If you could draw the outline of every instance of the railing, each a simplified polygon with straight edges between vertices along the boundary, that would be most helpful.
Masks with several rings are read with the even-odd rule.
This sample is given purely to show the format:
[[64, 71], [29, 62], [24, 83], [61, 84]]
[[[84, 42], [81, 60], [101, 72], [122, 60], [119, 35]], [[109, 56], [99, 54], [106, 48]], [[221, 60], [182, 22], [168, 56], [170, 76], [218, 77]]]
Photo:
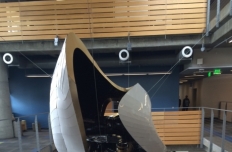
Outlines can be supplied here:
[[[159, 135], [163, 141], [167, 145], [198, 145], [202, 148], [204, 148], [208, 151], [211, 152], [215, 151], [219, 152], [230, 152], [232, 148], [232, 132], [231, 134], [232, 126], [232, 110], [218, 109], [214, 108], [202, 107], [189, 107], [187, 112], [185, 107], [175, 107], [171, 108], [152, 108], [152, 115], [154, 122], [155, 127]], [[107, 109], [106, 115], [112, 115], [116, 114]]]
[[[215, 151], [226, 152], [230, 152], [232, 145], [232, 110], [217, 109], [213, 108], [201, 107], [190, 107], [187, 109], [177, 107], [179, 108], [156, 108], [152, 109], [152, 115], [155, 127], [159, 135], [163, 141], [167, 146], [172, 145], [198, 145], [202, 148], [206, 148], [210, 152]], [[5, 141], [11, 143], [17, 143], [14, 145], [10, 146], [11, 150], [17, 150], [20, 152], [27, 150], [35, 150], [42, 152], [49, 152], [54, 149], [54, 145], [50, 127], [50, 121], [47, 113], [34, 115], [15, 118], [17, 120], [14, 124], [16, 139], [8, 139], [13, 141]], [[32, 130], [28, 130], [22, 133], [21, 130], [25, 130], [25, 123], [21, 123], [20, 119], [21, 120], [26, 120], [28, 128], [34, 128], [34, 133]], [[108, 109], [104, 115], [116, 115], [113, 111]], [[0, 144], [0, 150], [2, 145], [4, 146], [5, 140], [0, 140], [3, 144]], [[189, 111], [182, 111], [187, 110]]]
[[128, 36], [129, 31], [131, 36], [165, 35], [176, 34], [185, 34], [202, 33], [206, 26], [206, 14], [207, 0], [165, 0], [146, 0], [128, 1], [114, 0], [110, 1], [106, 0], [77, 0], [79, 1], [68, 0], [58, 1], [54, 0], [48, 1], [19, 2], [9, 3], [0, 3], [0, 41], [23, 40], [32, 40], [53, 39], [57, 34], [60, 38], [64, 38], [70, 32], [74, 32], [81, 38], [119, 37]]
[[14, 137], [16, 137], [17, 138], [7, 139], [2, 139], [1, 138], [0, 143], [2, 142], [2, 144], [0, 144], [0, 152], [1, 150], [1, 146], [8, 145], [7, 147], [3, 147], [3, 150], [7, 152], [8, 151], [14, 151], [23, 152], [27, 151], [48, 152], [53, 152], [55, 148], [53, 140], [52, 135], [50, 124], [50, 120], [49, 113], [45, 112], [47, 113], [40, 113], [40, 114], [24, 116], [16, 117], [13, 123]]
[[207, 9], [207, 16], [206, 29], [206, 33], [208, 33], [217, 28], [220, 27], [220, 22], [224, 22], [222, 21], [228, 17], [228, 16], [232, 16], [232, 0], [214, 0], [216, 1], [206, 0], [208, 1], [207, 4], [208, 4]]

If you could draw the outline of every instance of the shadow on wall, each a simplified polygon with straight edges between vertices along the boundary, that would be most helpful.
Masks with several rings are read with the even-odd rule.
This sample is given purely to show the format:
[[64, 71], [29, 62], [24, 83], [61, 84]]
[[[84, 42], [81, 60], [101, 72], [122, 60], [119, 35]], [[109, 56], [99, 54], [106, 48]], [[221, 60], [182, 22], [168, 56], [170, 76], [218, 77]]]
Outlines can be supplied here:
[[[28, 128], [32, 128], [32, 124], [34, 121], [34, 116], [29, 116], [27, 115], [32, 115], [47, 112], [49, 111], [50, 86], [51, 82], [51, 78], [29, 78], [25, 77], [25, 71], [14, 67], [10, 67], [9, 70], [9, 78], [10, 94], [12, 109], [13, 114], [17, 117], [24, 116], [28, 116], [21, 119], [28, 121], [27, 122], [27, 126]], [[42, 115], [38, 115], [38, 121], [40, 124], [42, 128], [48, 128], [48, 117], [47, 113]], [[52, 69], [48, 72], [52, 73]]]

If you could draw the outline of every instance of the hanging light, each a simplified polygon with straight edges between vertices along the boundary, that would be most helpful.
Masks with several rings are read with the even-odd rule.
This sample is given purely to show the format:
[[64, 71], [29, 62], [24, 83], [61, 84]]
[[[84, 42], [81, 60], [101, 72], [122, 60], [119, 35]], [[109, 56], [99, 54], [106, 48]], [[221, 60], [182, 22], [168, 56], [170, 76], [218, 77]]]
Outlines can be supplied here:
[[[129, 55], [130, 56], [128, 51], [124, 49], [120, 51], [119, 54], [119, 58], [121, 61], [125, 61], [129, 59]], [[124, 58], [122, 55], [124, 52], [126, 55]]]
[[58, 46], [58, 43], [59, 39], [57, 35], [54, 39], [54, 46]]

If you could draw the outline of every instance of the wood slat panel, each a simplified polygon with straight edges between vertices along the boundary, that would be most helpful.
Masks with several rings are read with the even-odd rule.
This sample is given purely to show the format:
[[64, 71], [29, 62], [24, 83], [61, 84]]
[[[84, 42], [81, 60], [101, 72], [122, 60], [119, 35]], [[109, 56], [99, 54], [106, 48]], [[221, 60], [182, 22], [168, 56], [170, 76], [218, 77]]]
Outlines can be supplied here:
[[[208, 1], [206, 0], [186, 0], [188, 1], [184, 0], [164, 0], [166, 1], [160, 0], [148, 0], [151, 1], [159, 1], [161, 3], [167, 2], [169, 4], [174, 4], [187, 3], [191, 3], [204, 2], [204, 3]], [[124, 1], [125, 3], [125, 0], [89, 0], [91, 3], [103, 3], [112, 2], [116, 3]], [[134, 2], [134, 0], [126, 0], [128, 2]], [[145, 0], [140, 0], [143, 1]]]
[[200, 119], [201, 117], [201, 115], [191, 115], [187, 116], [181, 115], [182, 116], [177, 115], [173, 115], [175, 116], [155, 116], [151, 117], [154, 119], [152, 120], [163, 120], [161, 119], [168, 120], [182, 120], [180, 119], [185, 120], [196, 119]]
[[208, 3], [196, 3], [192, 4], [186, 4], [170, 5], [160, 5], [150, 6], [146, 6], [140, 7], [142, 6], [134, 7], [120, 7], [104, 8], [92, 8], [92, 13], [107, 12], [112, 12], [129, 11], [142, 11], [159, 10], [164, 10], [175, 9], [194, 8], [206, 8], [207, 4]]
[[195, 8], [191, 9], [182, 9], [180, 13], [180, 10], [157, 10], [159, 11], [155, 10], [150, 11], [136, 12], [119, 12], [103, 13], [97, 13], [90, 15], [94, 18], [99, 18], [104, 17], [102, 18], [110, 17], [114, 17], [131, 16], [145, 16], [160, 15], [177, 14], [193, 14], [197, 12], [198, 13], [206, 13], [206, 10], [205, 9], [197, 8], [193, 9]]
[[[200, 134], [201, 128], [201, 111], [173, 111], [171, 112], [153, 112], [151, 113], [152, 117], [154, 120], [155, 128], [161, 139], [164, 143], [166, 145], [182, 145], [189, 144], [187, 145], [199, 144], [200, 142], [200, 138], [201, 132]], [[111, 115], [115, 113], [113, 113], [105, 113], [105, 115]]]
[[160, 133], [173, 133], [188, 132], [198, 132], [196, 131], [200, 132], [201, 128], [184, 128], [186, 129], [178, 128], [169, 128], [167, 129], [157, 129], [157, 132]]
[[121, 0], [80, 0], [76, 1], [70, 0], [61, 1], [49, 0], [42, 0], [40, 1], [26, 2], [0, 3], [0, 34], [1, 38], [0, 41], [7, 40], [26, 40], [53, 39], [54, 35], [58, 35], [62, 40], [70, 32], [74, 32], [81, 38], [88, 38], [93, 37], [97, 38], [108, 37], [122, 37], [127, 36], [129, 31], [131, 36], [140, 36], [182, 34], [189, 34], [202, 33], [205, 27], [207, 0], [169, 0], [165, 1], [161, 0], [127, 0], [129, 1]]
[[91, 22], [95, 24], [96, 23], [104, 23], [115, 22], [113, 23], [120, 22], [124, 22], [139, 21], [143, 21], [160, 20], [183, 19], [194, 19], [205, 18], [206, 16], [206, 14], [198, 13], [196, 14], [192, 14], [191, 16], [186, 14], [170, 15], [153, 16], [149, 16], [135, 17], [131, 17], [115, 18], [101, 18], [91, 19]]
[[158, 115], [162, 115], [160, 114], [165, 115], [171, 115], [169, 116], [178, 115], [201, 115], [201, 111], [174, 111], [170, 112], [152, 112], [152, 116]]
[[27, 11], [19, 13], [22, 15], [20, 16], [32, 16], [47, 15], [52, 15], [50, 14], [54, 15], [55, 18], [55, 15], [68, 14], [89, 14], [89, 11], [86, 9], [75, 9], [73, 10], [66, 10], [58, 11], [54, 10], [40, 11], [35, 11], [31, 10], [33, 11]]
[[165, 136], [166, 137], [183, 137], [196, 136], [200, 136], [200, 132], [199, 131], [195, 132], [191, 131], [193, 132], [181, 132], [167, 133], [159, 133], [160, 138], [161, 137]]
[[154, 124], [157, 125], [172, 124], [194, 124], [201, 123], [201, 120], [197, 119], [193, 119], [189, 120], [158, 120], [154, 121]]
[[152, 117], [154, 121], [155, 127], [158, 133], [165, 145], [176, 145], [195, 144], [199, 144], [200, 142], [201, 119], [201, 111], [176, 111], [168, 112], [170, 111], [166, 112], [152, 112]]
[[195, 145], [200, 144], [200, 140], [193, 140], [191, 141], [164, 141], [164, 144], [167, 145]]
[[100, 3], [91, 4], [91, 7], [95, 8], [98, 7], [102, 8], [107, 7], [124, 6], [130, 6], [147, 5], [165, 5], [167, 2], [170, 6], [170, 4], [184, 4], [188, 3], [186, 4], [195, 3], [206, 3], [206, 1], [199, 0], [195, 1], [197, 0], [191, 0], [185, 1], [187, 0], [181, 1], [176, 1], [170, 0], [166, 1], [162, 0], [158, 0], [154, 1], [120, 1], [122, 2], [118, 1], [114, 1], [116, 2], [114, 3], [107, 1], [102, 1], [105, 2], [104, 4]]
[[174, 128], [190, 128], [188, 127], [195, 128], [200, 128], [201, 126], [201, 124], [166, 124], [164, 125], [155, 125], [155, 128], [158, 129]]
[[200, 141], [200, 136], [195, 136], [181, 137], [168, 137], [164, 136], [166, 137], [161, 137], [161, 140], [164, 141], [190, 141], [188, 140], [193, 141]]

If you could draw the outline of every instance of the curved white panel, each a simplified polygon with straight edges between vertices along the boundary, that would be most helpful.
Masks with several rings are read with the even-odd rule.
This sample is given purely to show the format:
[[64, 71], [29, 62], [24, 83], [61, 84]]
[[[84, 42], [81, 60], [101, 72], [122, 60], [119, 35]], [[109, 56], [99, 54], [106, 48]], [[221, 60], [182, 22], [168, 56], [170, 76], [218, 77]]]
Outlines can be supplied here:
[[[59, 152], [84, 152], [85, 150], [82, 139], [79, 126], [77, 121], [76, 114], [74, 108], [70, 91], [69, 82], [66, 63], [65, 46], [66, 42], [65, 41], [60, 55], [57, 62], [53, 76], [51, 87], [50, 96], [50, 115], [52, 131], [55, 144], [56, 147]], [[71, 82], [74, 83], [75, 85], [75, 82]]]
[[151, 111], [151, 104], [149, 96], [145, 90], [138, 84], [137, 84], [131, 88], [123, 97], [120, 102], [118, 109], [119, 113], [119, 116], [123, 124], [127, 130], [130, 134], [142, 148], [148, 152], [164, 152], [166, 151], [166, 147], [161, 140], [158, 135], [154, 127], [154, 124], [152, 120]]

